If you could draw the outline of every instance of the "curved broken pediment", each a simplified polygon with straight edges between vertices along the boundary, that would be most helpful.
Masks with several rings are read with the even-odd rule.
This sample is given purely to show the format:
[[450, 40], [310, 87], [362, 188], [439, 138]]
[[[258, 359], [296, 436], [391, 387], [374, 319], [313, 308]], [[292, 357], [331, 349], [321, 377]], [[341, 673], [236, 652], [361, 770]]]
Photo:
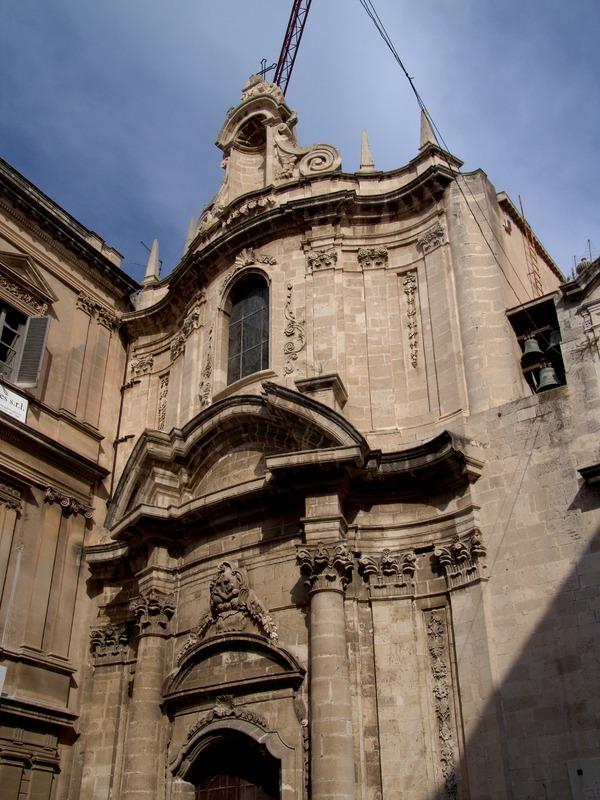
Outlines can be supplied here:
[[125, 467], [109, 508], [106, 526], [118, 532], [140, 516], [180, 519], [226, 499], [239, 498], [266, 488], [273, 476], [292, 460], [297, 460], [299, 469], [304, 463], [324, 463], [330, 455], [342, 451], [344, 459], [362, 463], [368, 451], [366, 440], [344, 417], [317, 401], [274, 383], [264, 383], [262, 395], [233, 396], [213, 404], [182, 428], [167, 433], [147, 430], [140, 437]]

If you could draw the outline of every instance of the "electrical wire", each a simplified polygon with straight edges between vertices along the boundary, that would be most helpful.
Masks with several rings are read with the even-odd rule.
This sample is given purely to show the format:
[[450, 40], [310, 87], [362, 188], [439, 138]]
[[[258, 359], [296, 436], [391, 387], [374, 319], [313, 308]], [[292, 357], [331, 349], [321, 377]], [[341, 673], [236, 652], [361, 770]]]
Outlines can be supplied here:
[[462, 179], [485, 222], [497, 243], [513, 270], [515, 275], [528, 297], [532, 294], [532, 290], [525, 285], [522, 280], [491, 224], [465, 177], [456, 167], [451, 164], [448, 155], [450, 151], [440, 130], [436, 124], [417, 89], [413, 78], [408, 72], [371, 0], [358, 0], [361, 4], [407, 79], [420, 108], [443, 146], [443, 156], [447, 162], [449, 168], [453, 170], [457, 176], [456, 184], [464, 200], [467, 207], [496, 263], [500, 269], [508, 285], [521, 305], [522, 300], [510, 280], [498, 258], [460, 184], [458, 177]]

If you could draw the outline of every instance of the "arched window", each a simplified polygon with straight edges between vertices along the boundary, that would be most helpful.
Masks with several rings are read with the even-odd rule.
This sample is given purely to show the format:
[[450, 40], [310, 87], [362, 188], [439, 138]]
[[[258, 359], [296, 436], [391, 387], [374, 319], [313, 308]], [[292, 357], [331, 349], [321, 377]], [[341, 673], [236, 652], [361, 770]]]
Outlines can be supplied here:
[[251, 274], [237, 282], [230, 295], [231, 308], [229, 322], [227, 383], [229, 384], [255, 372], [268, 368], [269, 354], [269, 292], [265, 279], [256, 274]]

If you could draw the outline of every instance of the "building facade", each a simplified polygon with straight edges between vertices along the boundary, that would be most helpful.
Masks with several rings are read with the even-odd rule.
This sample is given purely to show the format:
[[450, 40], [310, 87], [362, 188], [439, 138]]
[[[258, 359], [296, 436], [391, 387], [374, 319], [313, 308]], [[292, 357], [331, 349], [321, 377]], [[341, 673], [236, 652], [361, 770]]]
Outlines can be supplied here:
[[[225, 800], [229, 798], [343, 800], [589, 797], [600, 779], [598, 675], [599, 393], [600, 263], [587, 264], [567, 283], [507, 196], [496, 192], [483, 172], [459, 173], [461, 161], [440, 148], [425, 118], [418, 153], [405, 167], [386, 173], [376, 170], [364, 136], [360, 171], [346, 174], [332, 145], [299, 146], [295, 118], [278, 88], [253, 76], [218, 134], [225, 172], [221, 189], [191, 230], [180, 265], [162, 280], [154, 247], [141, 288], [121, 272], [117, 254], [4, 164], [0, 265], [5, 405], [0, 411], [3, 436], [0, 458], [2, 663], [8, 668], [1, 699], [0, 778], [10, 800]], [[25, 418], [7, 408], [27, 401]]]

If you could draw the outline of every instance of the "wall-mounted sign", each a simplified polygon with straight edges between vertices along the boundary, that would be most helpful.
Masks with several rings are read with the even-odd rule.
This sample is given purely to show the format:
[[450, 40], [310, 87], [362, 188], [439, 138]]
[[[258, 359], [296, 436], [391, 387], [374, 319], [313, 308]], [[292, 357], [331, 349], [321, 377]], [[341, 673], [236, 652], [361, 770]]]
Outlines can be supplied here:
[[10, 389], [4, 385], [0, 383], [0, 411], [22, 422], [26, 421], [28, 406], [28, 400]]

